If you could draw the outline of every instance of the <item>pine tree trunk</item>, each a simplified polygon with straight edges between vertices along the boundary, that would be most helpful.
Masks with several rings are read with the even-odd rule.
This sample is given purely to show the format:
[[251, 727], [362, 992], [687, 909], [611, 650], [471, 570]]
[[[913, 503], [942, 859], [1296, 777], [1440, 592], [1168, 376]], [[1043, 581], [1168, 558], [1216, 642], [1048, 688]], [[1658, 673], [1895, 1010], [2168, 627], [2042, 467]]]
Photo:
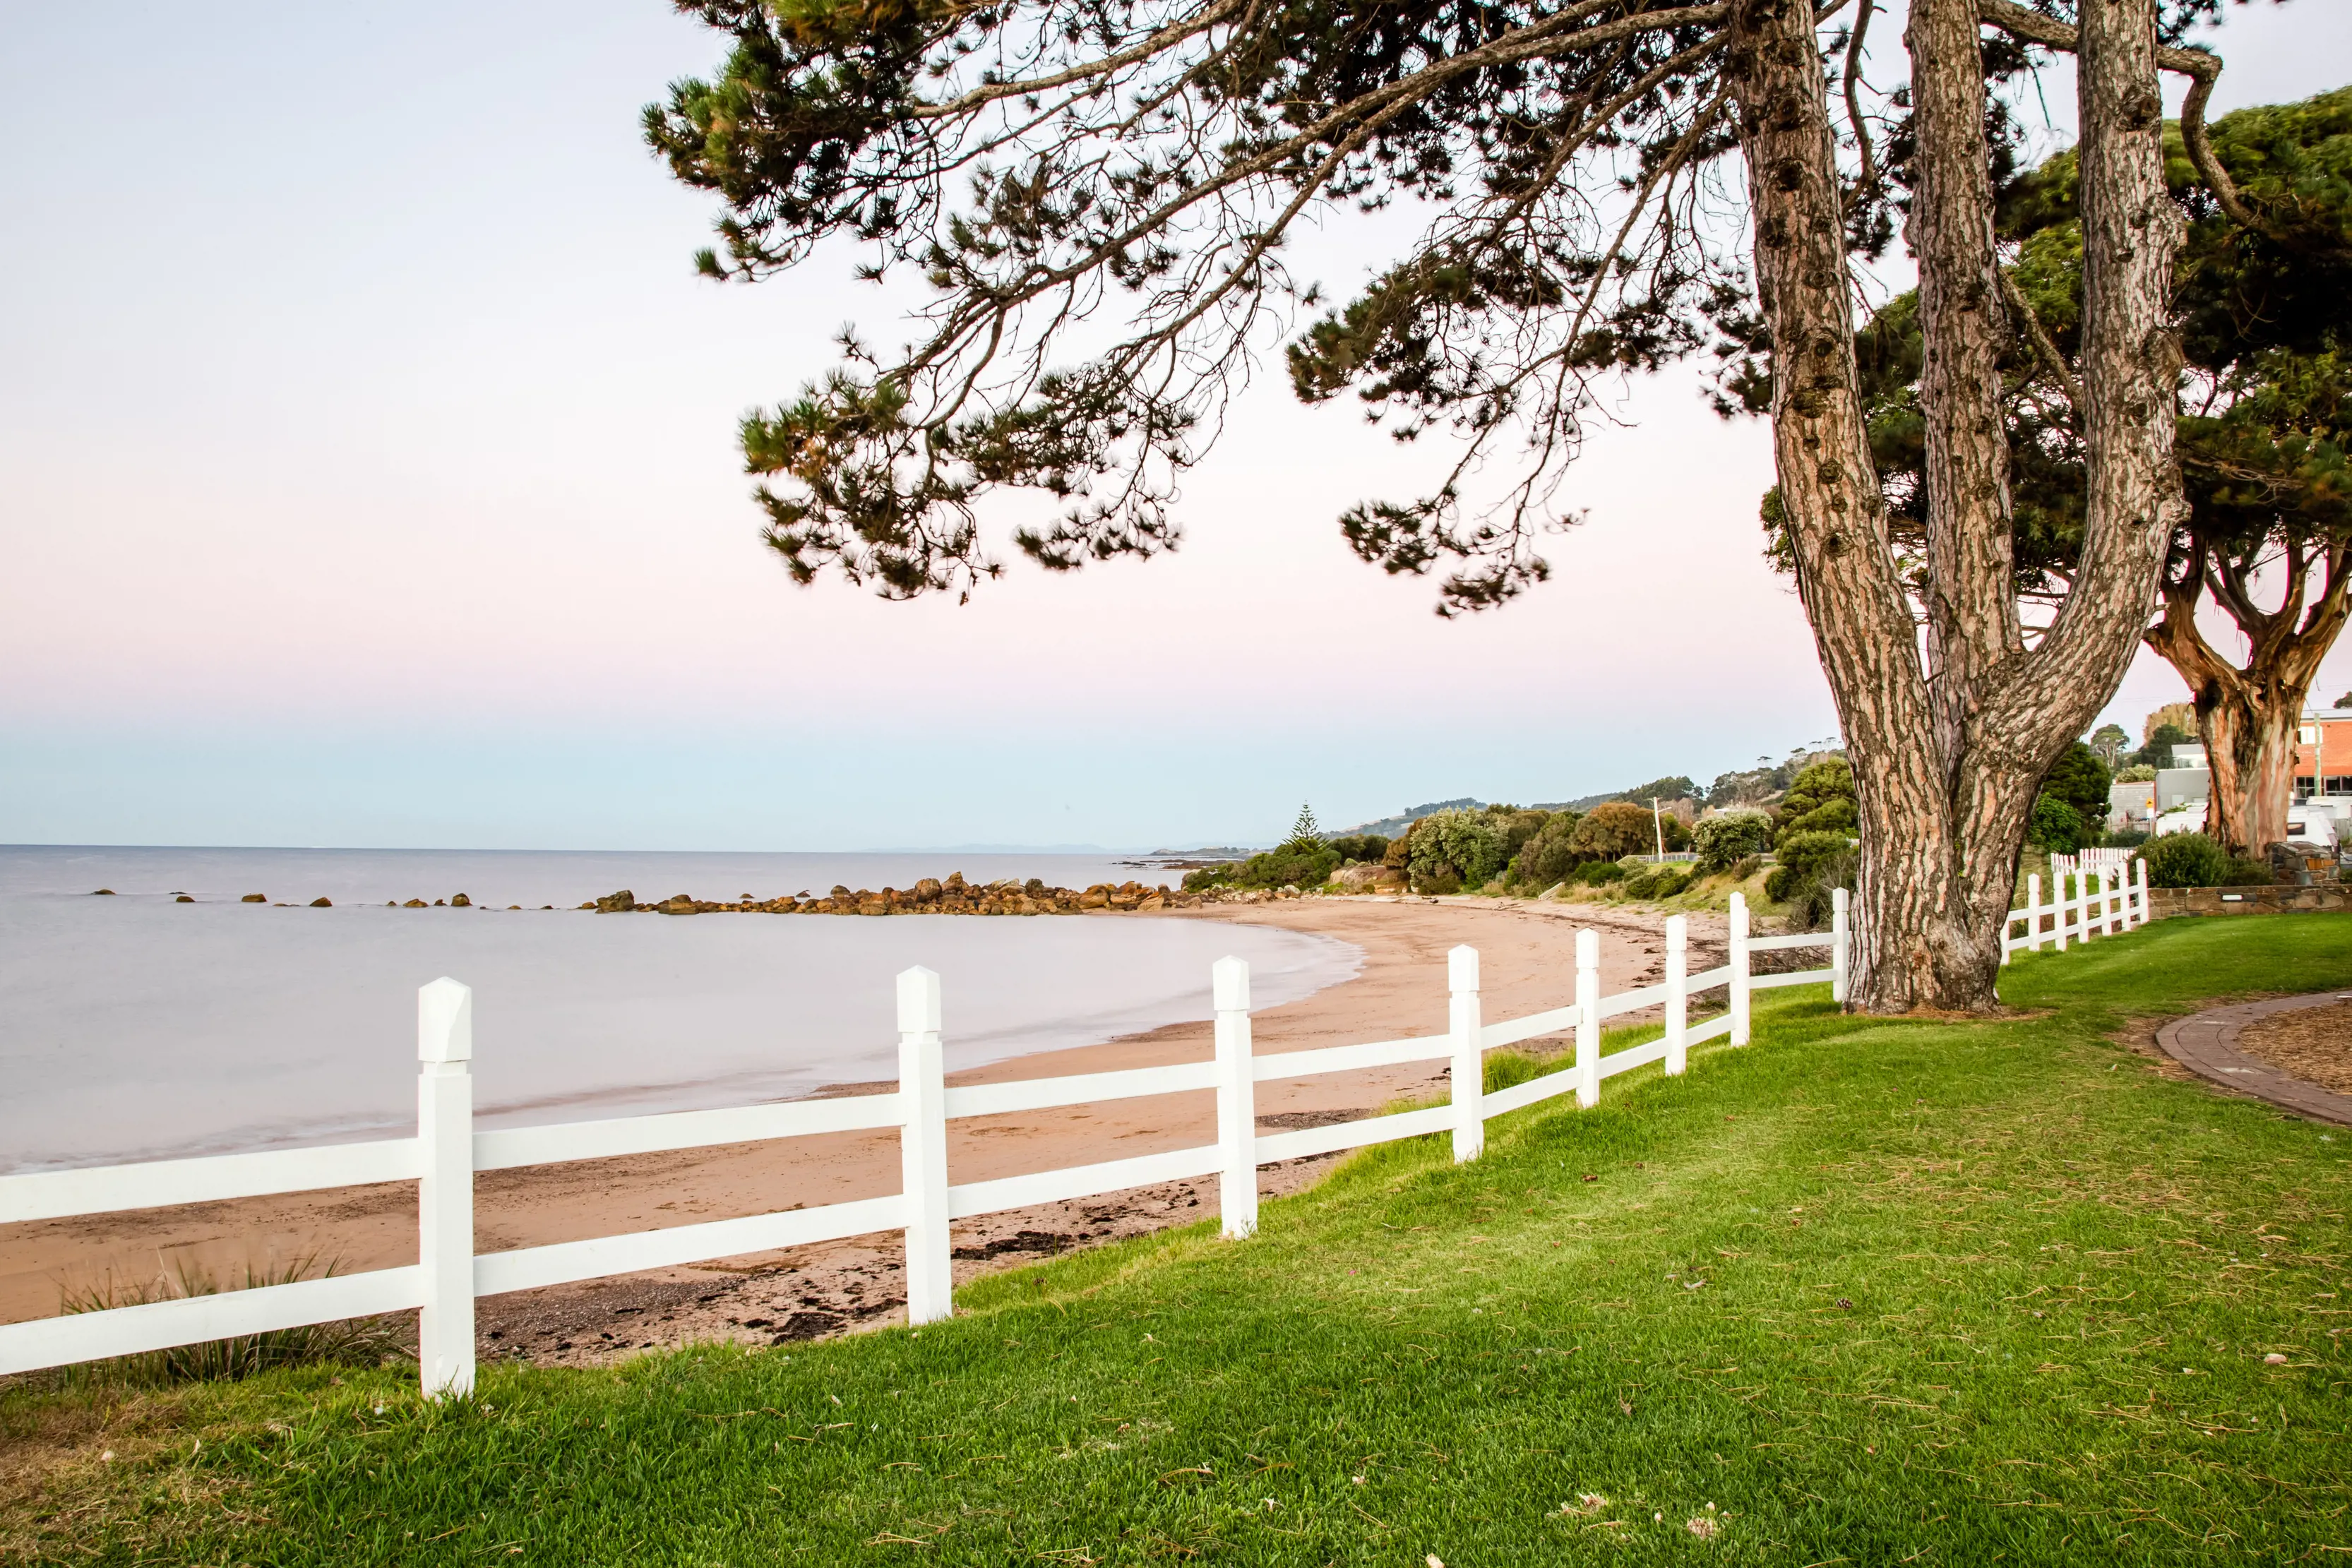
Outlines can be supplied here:
[[2090, 283], [2083, 338], [2090, 402], [2090, 511], [2075, 591], [2038, 647], [2028, 650], [2016, 622], [2000, 424], [1986, 413], [1997, 327], [1976, 21], [1948, 0], [1916, 0], [1914, 85], [1922, 177], [1913, 215], [1932, 364], [1922, 383], [1930, 437], [1931, 520], [1926, 647], [1890, 542], [1858, 391], [1839, 180], [1811, 9], [1793, 0], [1738, 0], [1729, 56], [1755, 216], [1757, 286], [1774, 343], [1775, 468], [1799, 584], [1854, 765], [1862, 832], [1853, 1005], [1873, 1011], [1989, 1010], [1996, 1006], [2000, 936], [2035, 789], [2052, 761], [2115, 692], [2145, 625], [2178, 507], [2170, 449], [2174, 350], [2164, 326], [2177, 225], [2163, 188], [2153, 0], [2102, 0], [2083, 29], [2084, 209]]
[[2245, 683], [2233, 683], [2210, 708], [2199, 705], [2210, 772], [2207, 831], [2234, 855], [2259, 856], [2285, 838], [2293, 789], [2294, 768], [2302, 703], [2299, 695], [2290, 702], [2263, 701], [2263, 695]]
[[1856, 372], [1841, 194], [1811, 8], [1798, 0], [1751, 0], [1734, 7], [1731, 64], [1740, 96], [1742, 137], [1756, 220], [1756, 281], [1775, 343], [1773, 412], [1776, 466], [1799, 588], [1836, 702], [1856, 781], [1861, 836], [1853, 1000], [1879, 1010], [1990, 1008], [1998, 950], [1973, 931], [1975, 912], [1953, 894], [1958, 859], [1951, 788], [1921, 662], [1917, 626], [1889, 547], [1887, 517], [1868, 442]]

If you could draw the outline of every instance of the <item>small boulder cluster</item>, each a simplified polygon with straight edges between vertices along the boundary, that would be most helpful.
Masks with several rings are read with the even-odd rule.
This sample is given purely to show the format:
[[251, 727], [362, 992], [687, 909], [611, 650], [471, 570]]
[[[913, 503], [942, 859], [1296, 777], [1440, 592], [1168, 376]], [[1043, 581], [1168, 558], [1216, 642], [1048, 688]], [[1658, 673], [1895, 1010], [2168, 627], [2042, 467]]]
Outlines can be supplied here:
[[682, 894], [656, 902], [639, 902], [629, 889], [580, 905], [602, 913], [659, 913], [668, 915], [740, 913], [881, 915], [1074, 915], [1100, 910], [1142, 913], [1194, 906], [1221, 900], [1133, 882], [1095, 884], [1082, 890], [1050, 885], [1038, 878], [973, 883], [956, 872], [944, 879], [923, 878], [908, 889], [887, 888], [877, 891], [836, 885], [824, 895], [802, 894], [761, 900], [749, 894], [733, 902], [698, 900]]

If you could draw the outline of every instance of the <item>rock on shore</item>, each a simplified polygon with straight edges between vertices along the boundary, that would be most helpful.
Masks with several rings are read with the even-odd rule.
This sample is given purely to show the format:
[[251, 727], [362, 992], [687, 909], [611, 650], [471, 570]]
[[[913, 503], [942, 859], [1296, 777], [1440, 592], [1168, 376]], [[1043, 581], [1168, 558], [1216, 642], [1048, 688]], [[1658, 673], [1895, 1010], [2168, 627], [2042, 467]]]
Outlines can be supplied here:
[[1295, 891], [1237, 893], [1228, 889], [1192, 894], [1133, 882], [1095, 884], [1083, 890], [1047, 885], [1040, 879], [970, 884], [958, 872], [942, 880], [925, 877], [909, 889], [855, 890], [838, 884], [823, 896], [790, 896], [763, 900], [748, 897], [732, 902], [698, 900], [682, 894], [656, 902], [639, 902], [631, 890], [622, 890], [580, 906], [601, 913], [660, 913], [667, 915], [718, 913], [815, 914], [874, 915], [1074, 915], [1097, 910], [1145, 913], [1223, 902], [1258, 902], [1276, 897], [1297, 897]]

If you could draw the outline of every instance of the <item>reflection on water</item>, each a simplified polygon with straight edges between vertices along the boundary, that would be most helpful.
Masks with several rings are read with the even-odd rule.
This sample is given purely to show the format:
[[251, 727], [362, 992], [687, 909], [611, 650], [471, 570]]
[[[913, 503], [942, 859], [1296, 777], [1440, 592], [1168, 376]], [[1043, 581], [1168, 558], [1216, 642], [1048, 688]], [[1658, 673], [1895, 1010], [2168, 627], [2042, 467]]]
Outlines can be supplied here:
[[[1330, 938], [1221, 923], [1138, 918], [600, 915], [503, 905], [576, 902], [613, 887], [720, 898], [899, 882], [961, 865], [970, 878], [1034, 873], [1071, 886], [1138, 872], [1077, 857], [458, 855], [399, 852], [79, 851], [0, 849], [0, 1168], [18, 1169], [400, 1132], [413, 1117], [415, 987], [446, 973], [474, 987], [478, 1103], [488, 1125], [745, 1103], [895, 1074], [893, 975], [919, 962], [942, 975], [950, 1070], [1209, 1016], [1209, 965], [1228, 952], [1252, 963], [1255, 1006], [1274, 1007], [1351, 976], [1360, 953]], [[477, 908], [387, 909], [383, 899], [461, 892]], [[223, 902], [253, 891], [336, 900], [325, 909]]]

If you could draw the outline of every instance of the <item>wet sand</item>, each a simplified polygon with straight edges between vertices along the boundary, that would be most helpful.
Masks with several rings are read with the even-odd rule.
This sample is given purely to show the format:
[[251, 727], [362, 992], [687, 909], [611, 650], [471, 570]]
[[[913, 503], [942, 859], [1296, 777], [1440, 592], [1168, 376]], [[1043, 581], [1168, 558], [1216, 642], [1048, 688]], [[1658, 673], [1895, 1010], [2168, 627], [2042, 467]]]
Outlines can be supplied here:
[[[1358, 945], [1366, 959], [1357, 978], [1253, 1017], [1254, 1047], [1260, 1054], [1444, 1031], [1447, 948], [1464, 941], [1480, 949], [1485, 1014], [1491, 1022], [1572, 1000], [1574, 932], [1587, 924], [1601, 931], [1604, 993], [1654, 982], [1663, 958], [1663, 920], [1631, 909], [1494, 901], [1323, 898], [1151, 915], [1096, 914], [1083, 918], [1226, 920], [1327, 935]], [[903, 1313], [899, 1238], [888, 1233], [480, 1301], [482, 1354], [576, 1365], [684, 1341], [786, 1342], [894, 1320]], [[415, 1261], [415, 1185], [404, 1183], [0, 1227], [0, 1322], [56, 1312], [62, 1289], [193, 1270], [222, 1277], [304, 1256], [334, 1259], [341, 1273]], [[477, 1178], [477, 1251], [487, 1252], [885, 1195], [898, 1188], [897, 1134], [866, 1132], [486, 1173]], [[1196, 1092], [951, 1122], [949, 1166], [960, 1183], [1213, 1143], [1213, 1096]], [[1217, 1183], [1209, 1177], [976, 1218], [953, 1227], [957, 1280], [1063, 1250], [1214, 1216]], [[1355, 1119], [1402, 1097], [1444, 1097], [1444, 1064], [1427, 1062], [1259, 1086], [1262, 1132]], [[1213, 1053], [1211, 1024], [1195, 1021], [1087, 1047], [1027, 1055], [950, 1077], [951, 1083], [986, 1082], [1203, 1060]], [[1261, 1169], [1261, 1193], [1276, 1196], [1310, 1184], [1338, 1155]], [[1721, 922], [1693, 917], [1694, 970], [1720, 962]]]

